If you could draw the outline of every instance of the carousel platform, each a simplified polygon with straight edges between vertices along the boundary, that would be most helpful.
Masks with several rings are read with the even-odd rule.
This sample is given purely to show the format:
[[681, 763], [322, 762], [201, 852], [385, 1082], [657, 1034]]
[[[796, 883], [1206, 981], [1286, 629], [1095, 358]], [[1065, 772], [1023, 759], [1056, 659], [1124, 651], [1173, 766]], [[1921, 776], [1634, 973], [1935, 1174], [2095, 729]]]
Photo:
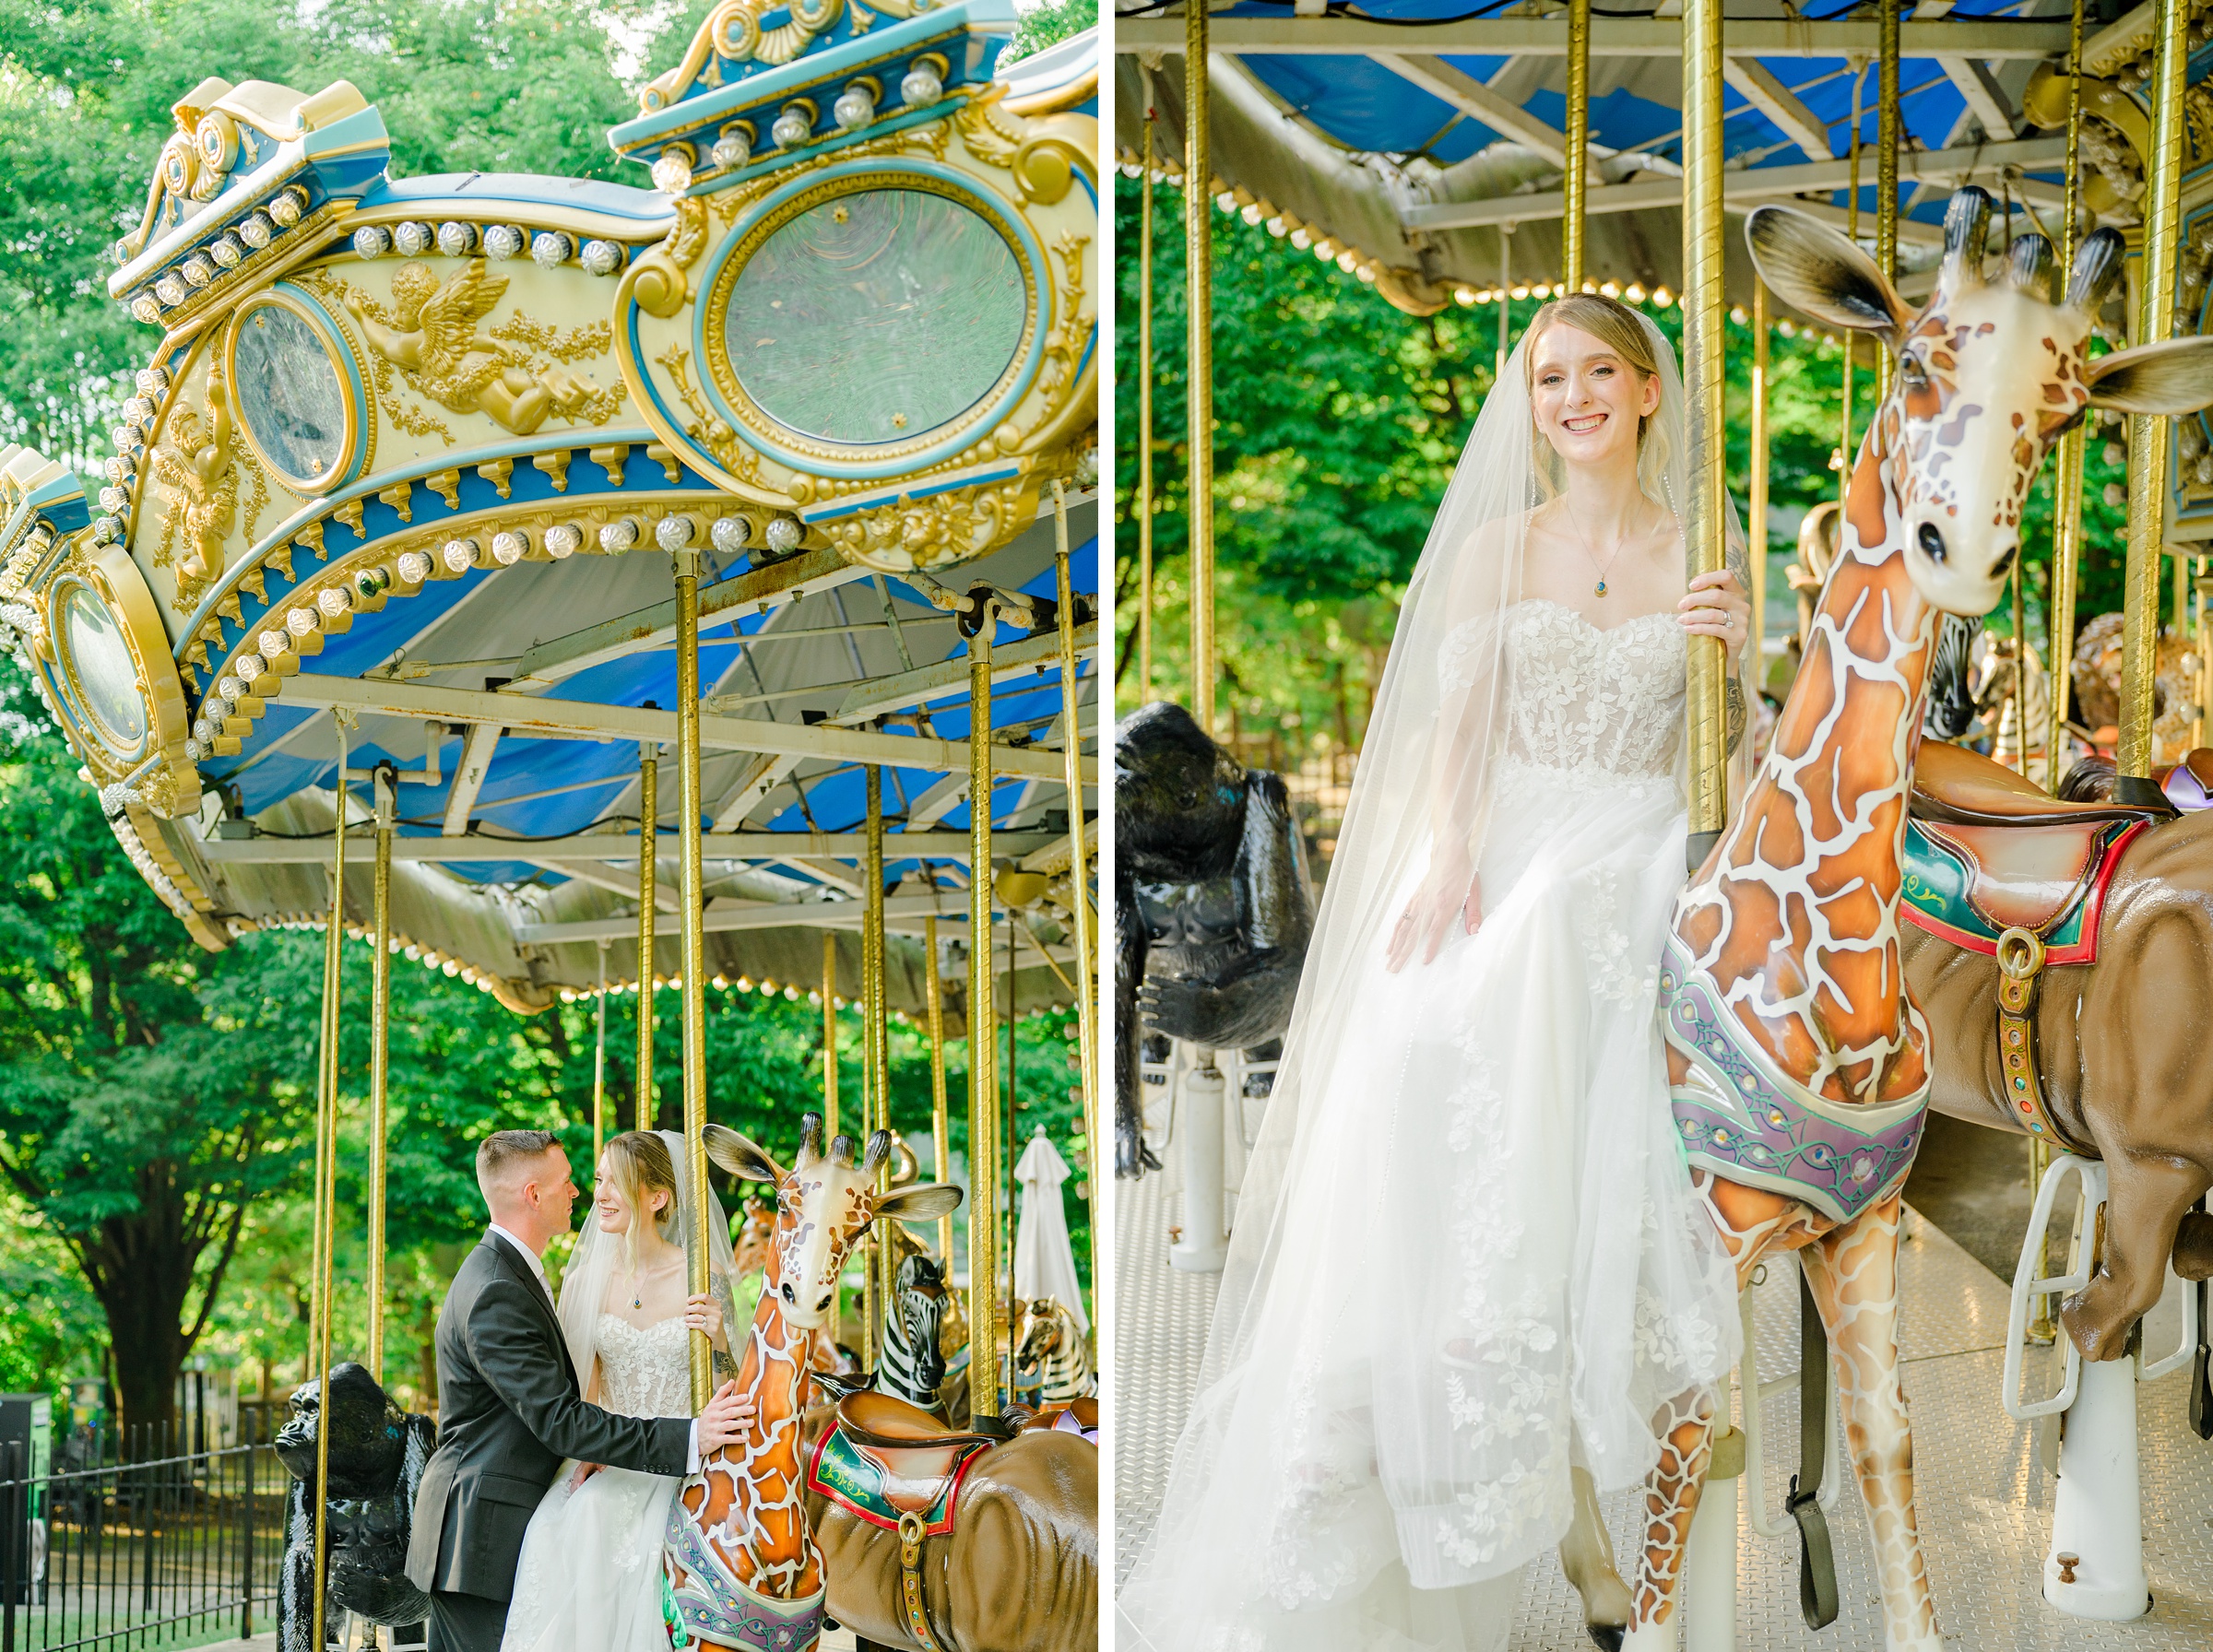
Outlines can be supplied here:
[[[2124, 1648], [2179, 1652], [2213, 1646], [2213, 1445], [2197, 1441], [2185, 1423], [2186, 1369], [2142, 1387], [2139, 1403], [2146, 1564], [2155, 1600], [2149, 1615], [2127, 1624], [2093, 1622], [2064, 1616], [2041, 1600], [2039, 1570], [2049, 1529], [2053, 1479], [2041, 1463], [2034, 1427], [2010, 1420], [1999, 1401], [2008, 1285], [1919, 1212], [1910, 1212], [1903, 1247], [1903, 1380], [1915, 1428], [1918, 1513], [1946, 1644], [1966, 1652]], [[1176, 1199], [1166, 1175], [1117, 1185], [1117, 1586], [1152, 1534], [1174, 1444], [1190, 1402], [1213, 1300], [1215, 1276], [1173, 1272], [1166, 1263]], [[1807, 1631], [1798, 1612], [1795, 1540], [1759, 1538], [1740, 1504], [1738, 1646], [1764, 1652], [1840, 1652], [1883, 1644], [1881, 1620], [1866, 1526], [1855, 1489], [1847, 1487], [1831, 1515], [1841, 1612], [1828, 1630]], [[1575, 1596], [1550, 1558], [1529, 1576], [1513, 1652], [1580, 1652], [1588, 1647]], [[1791, 1268], [1773, 1265], [1754, 1294], [1762, 1379], [1797, 1369], [1797, 1286]], [[1766, 1507], [1779, 1513], [1798, 1436], [1794, 1390], [1769, 1400]], [[2147, 1322], [2147, 1347], [2161, 1352], [2175, 1345], [2180, 1316], [2172, 1296]], [[1628, 1554], [1631, 1492], [1606, 1500], [1617, 1552]], [[2035, 1371], [2031, 1391], [2048, 1392], [2054, 1378]]]

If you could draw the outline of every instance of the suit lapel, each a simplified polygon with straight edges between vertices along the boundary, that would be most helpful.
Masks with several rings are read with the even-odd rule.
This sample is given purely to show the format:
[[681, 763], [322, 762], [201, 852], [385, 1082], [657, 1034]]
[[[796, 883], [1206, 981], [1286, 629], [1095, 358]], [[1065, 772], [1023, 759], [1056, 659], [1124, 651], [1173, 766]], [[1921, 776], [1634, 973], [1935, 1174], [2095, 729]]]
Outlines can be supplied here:
[[482, 1242], [493, 1254], [494, 1263], [523, 1287], [545, 1318], [572, 1391], [581, 1393], [580, 1381], [568, 1350], [565, 1333], [546, 1287], [510, 1245], [497, 1235], [488, 1233]]

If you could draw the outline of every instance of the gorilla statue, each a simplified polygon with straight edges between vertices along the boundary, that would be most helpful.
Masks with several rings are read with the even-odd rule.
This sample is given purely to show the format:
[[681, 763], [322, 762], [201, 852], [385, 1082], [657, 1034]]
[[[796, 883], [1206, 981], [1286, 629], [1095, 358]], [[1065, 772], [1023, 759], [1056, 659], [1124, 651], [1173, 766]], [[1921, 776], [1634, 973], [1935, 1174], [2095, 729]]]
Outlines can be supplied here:
[[1156, 702], [1131, 714], [1116, 728], [1115, 795], [1117, 817], [1116, 923], [1117, 1175], [1133, 1178], [1159, 1165], [1143, 1141], [1138, 1088], [1142, 1019], [1143, 1034], [1256, 1053], [1284, 1034], [1315, 915], [1303, 850], [1280, 775], [1247, 770], [1206, 734], [1182, 706]]
[[[430, 1417], [402, 1413], [361, 1364], [348, 1362], [331, 1370], [330, 1493], [325, 1522], [327, 1558], [326, 1638], [333, 1639], [345, 1611], [396, 1629], [395, 1646], [423, 1645], [430, 1601], [406, 1578], [404, 1571], [415, 1497], [434, 1442], [435, 1425]], [[314, 1495], [322, 1411], [318, 1384], [312, 1382], [296, 1388], [290, 1398], [291, 1419], [275, 1441], [275, 1450], [292, 1478], [279, 1587], [278, 1652], [313, 1652]]]

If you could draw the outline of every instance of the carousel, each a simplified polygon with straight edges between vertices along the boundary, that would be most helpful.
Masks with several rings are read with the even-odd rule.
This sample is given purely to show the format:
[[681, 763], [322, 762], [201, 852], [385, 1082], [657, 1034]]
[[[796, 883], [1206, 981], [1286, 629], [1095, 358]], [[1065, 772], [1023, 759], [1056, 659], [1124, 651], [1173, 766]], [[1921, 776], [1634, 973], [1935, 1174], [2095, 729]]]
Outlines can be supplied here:
[[[1836, 7], [1664, 0], [1650, 12], [1604, 12], [1580, 0], [1476, 9], [1405, 0], [1299, 5], [1132, 11], [1118, 19], [1115, 146], [1139, 222], [1141, 378], [1136, 493], [1138, 703], [1118, 735], [1118, 855], [1137, 840], [1126, 777], [1159, 775], [1173, 714], [1217, 739], [1211, 334], [1213, 211], [1331, 264], [1412, 317], [1496, 306], [1503, 366], [1515, 301], [1593, 290], [1679, 313], [1692, 439], [1691, 572], [1722, 567], [1728, 467], [1746, 472], [1756, 547], [1768, 535], [1769, 336], [1874, 334], [1875, 418], [1855, 427], [1849, 350], [1836, 403], [1839, 495], [1751, 566], [1760, 681], [1779, 712], [1746, 765], [1724, 761], [1721, 648], [1695, 643], [1688, 671], [1691, 874], [1659, 973], [1676, 1124], [1694, 1171], [1808, 1213], [1818, 1237], [1740, 1268], [1746, 1350], [1704, 1469], [1606, 1500], [1603, 1516], [1639, 1604], [1630, 1619], [1596, 1613], [1549, 1562], [1526, 1581], [1516, 1647], [2201, 1646], [2213, 1635], [2206, 1533], [2213, 1518], [2213, 1402], [2204, 1280], [2213, 1274], [2213, 1096], [2189, 1054], [2213, 1009], [2203, 978], [2213, 921], [2205, 552], [2213, 547], [2213, 389], [2196, 350], [2213, 277], [2213, 15], [2183, 0], [2091, 10], [2065, 0]], [[1274, 891], [1202, 935], [1166, 886], [1129, 891], [1117, 1020], [1143, 1041], [1118, 1050], [1118, 1582], [1143, 1551], [1194, 1394], [1247, 1153], [1257, 1140], [1322, 867], [1292, 829], [1270, 850], [1249, 830], [1214, 870]], [[2030, 647], [2018, 566], [1916, 589], [1935, 613], [1927, 636], [1874, 648], [1849, 605], [1873, 592], [1907, 596], [1903, 532], [1933, 466], [1887, 446], [1928, 382], [1900, 353], [1919, 336], [1952, 337], [1947, 370], [2024, 431], [1998, 497], [2053, 490], [2045, 650]], [[1771, 1009], [1774, 961], [1817, 982], [1835, 959], [1781, 929], [1750, 967], [1707, 943], [1825, 867], [1860, 880], [1888, 983], [1850, 1009]], [[1159, 360], [1189, 372], [1190, 681], [1152, 670], [1154, 466], [1150, 387]], [[1984, 1127], [2025, 1212], [2017, 1252], [1981, 1261], [1923, 1210], [1907, 1181], [1932, 1111]], [[2092, 549], [2126, 573], [2116, 613], [2079, 614], [2086, 443], [2125, 464], [2126, 541]], [[1973, 365], [1979, 318], [2022, 301], [2073, 337], [2047, 375]], [[1900, 754], [1867, 788], [1879, 826], [1823, 824], [1805, 781], [1869, 749]], [[1237, 971], [1277, 984], [1195, 1037], [1180, 1008], [1231, 946]], [[1153, 251], [1161, 233], [1186, 237], [1188, 338], [1155, 331]], [[1722, 357], [1750, 345], [1750, 451], [1728, 452]], [[1906, 711], [1846, 704], [1847, 680], [1905, 669]], [[1881, 1049], [1873, 1075], [1792, 1056], [1799, 1050]], [[1657, 1549], [1648, 1511], [1681, 1510], [1686, 1476], [1696, 1511]], [[1871, 1269], [1840, 1292], [1832, 1263], [1847, 1249]], [[1181, 195], [1182, 223], [1156, 221], [1157, 185]], [[1938, 443], [1975, 441], [1966, 414]]]
[[[798, 1358], [738, 1374], [759, 1387], [762, 1440], [708, 1462], [670, 1577], [676, 1644], [811, 1646], [830, 1621], [864, 1646], [1089, 1645], [1092, 1623], [1063, 1616], [1049, 1635], [976, 1599], [971, 1578], [1065, 1603], [1095, 1566], [1095, 1413], [1016, 1402], [1013, 1341], [1047, 1303], [1008, 1303], [1011, 1175], [996, 1056], [1001, 1016], [1073, 1003], [1086, 1117], [1095, 1068], [1097, 33], [1000, 65], [1017, 18], [1008, 0], [773, 6], [723, 0], [608, 138], [636, 184], [520, 175], [392, 176], [384, 119], [346, 81], [312, 90], [212, 78], [181, 93], [140, 220], [116, 245], [108, 292], [157, 336], [96, 477], [18, 447], [0, 454], [0, 621], [134, 865], [203, 948], [283, 926], [325, 933], [312, 1357], [323, 1376], [295, 1401], [293, 1536], [279, 1640], [288, 1647], [420, 1645], [423, 1602], [392, 1582], [420, 1457], [350, 1461], [383, 1416], [385, 1067], [392, 970], [438, 969], [526, 1015], [588, 1000], [598, 1040], [636, 1038], [639, 1129], [680, 1115], [697, 1190], [710, 1163], [783, 1186], [753, 1254], [775, 1278], [784, 1225], [842, 1177], [864, 1220], [835, 1236], [865, 1284], [859, 1314]], [[819, 995], [828, 1056], [820, 1121], [743, 1152], [718, 1138], [702, 1025], [708, 994]], [[780, 1460], [814, 1464], [794, 1564], [771, 1572], [731, 1537]], [[928, 1029], [934, 1111], [893, 1117], [887, 1043], [893, 1016]], [[933, 1290], [947, 1332], [927, 1393], [892, 1380], [917, 1281]], [[956, 1220], [934, 1185], [953, 1182], [943, 1042], [970, 1041], [965, 1210]], [[360, 1245], [369, 1259], [366, 1345], [333, 1350], [333, 1255]], [[336, 1207], [340, 1096], [366, 1093], [368, 1209]], [[371, 979], [371, 1071], [338, 1072], [339, 980]], [[837, 1008], [860, 1007], [862, 1092], [836, 1094]], [[1044, 1476], [1051, 1516], [1010, 1547], [987, 1504], [1028, 1497]], [[844, 1338], [861, 1356], [835, 1394], [808, 1384]], [[653, 1071], [655, 1026], [675, 1017], [683, 1033], [678, 1070]], [[761, 1347], [787, 1343], [773, 1287], [755, 1316]], [[626, 1128], [596, 1077], [595, 1142]], [[719, 1379], [693, 1338], [693, 1410]], [[967, 1376], [957, 1409], [935, 1392], [948, 1358]]]

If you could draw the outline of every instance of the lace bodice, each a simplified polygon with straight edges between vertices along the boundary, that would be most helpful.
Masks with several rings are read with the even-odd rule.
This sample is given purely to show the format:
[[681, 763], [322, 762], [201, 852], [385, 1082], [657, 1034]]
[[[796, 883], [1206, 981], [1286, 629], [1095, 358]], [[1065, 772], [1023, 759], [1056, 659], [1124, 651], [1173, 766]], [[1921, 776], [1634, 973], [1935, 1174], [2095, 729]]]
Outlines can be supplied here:
[[1640, 778], [1670, 772], [1681, 734], [1686, 690], [1686, 636], [1673, 612], [1654, 612], [1603, 631], [1571, 608], [1545, 598], [1518, 602], [1504, 614], [1508, 714], [1507, 758], [1539, 766]]
[[683, 1417], [691, 1414], [687, 1329], [680, 1315], [640, 1329], [612, 1313], [602, 1313], [594, 1336], [601, 1376], [598, 1403], [606, 1410], [631, 1417]]

